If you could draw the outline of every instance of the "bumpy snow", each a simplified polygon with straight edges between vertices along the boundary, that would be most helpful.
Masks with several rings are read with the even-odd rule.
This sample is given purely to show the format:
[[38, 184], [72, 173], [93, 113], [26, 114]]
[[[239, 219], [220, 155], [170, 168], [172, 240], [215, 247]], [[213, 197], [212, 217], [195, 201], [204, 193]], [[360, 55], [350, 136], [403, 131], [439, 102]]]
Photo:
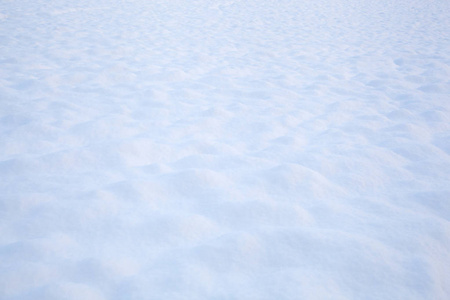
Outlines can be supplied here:
[[202, 299], [450, 299], [450, 2], [445, 0], [182, 0], [14, 0], [0, 1], [0, 300]]

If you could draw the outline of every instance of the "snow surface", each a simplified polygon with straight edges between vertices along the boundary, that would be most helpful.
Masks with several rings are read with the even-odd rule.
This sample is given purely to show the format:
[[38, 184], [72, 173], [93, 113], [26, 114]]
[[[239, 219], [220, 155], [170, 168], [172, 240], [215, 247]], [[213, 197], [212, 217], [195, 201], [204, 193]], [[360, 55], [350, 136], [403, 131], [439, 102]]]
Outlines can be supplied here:
[[446, 0], [257, 0], [79, 0], [1, 0], [0, 5], [0, 299], [84, 299], [450, 299], [450, 1]]

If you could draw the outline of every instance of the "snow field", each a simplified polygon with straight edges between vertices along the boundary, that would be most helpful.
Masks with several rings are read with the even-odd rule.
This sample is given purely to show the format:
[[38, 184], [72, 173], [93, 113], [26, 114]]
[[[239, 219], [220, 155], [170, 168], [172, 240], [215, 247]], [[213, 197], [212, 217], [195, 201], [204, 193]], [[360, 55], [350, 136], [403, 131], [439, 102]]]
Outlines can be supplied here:
[[230, 0], [164, 1], [123, 0], [90, 2], [50, 1], [2, 1], [0, 11], [0, 299], [376, 299], [447, 299], [450, 295], [450, 207], [449, 203], [450, 139], [450, 4], [444, 1], [369, 1], [363, 0], [275, 1]]

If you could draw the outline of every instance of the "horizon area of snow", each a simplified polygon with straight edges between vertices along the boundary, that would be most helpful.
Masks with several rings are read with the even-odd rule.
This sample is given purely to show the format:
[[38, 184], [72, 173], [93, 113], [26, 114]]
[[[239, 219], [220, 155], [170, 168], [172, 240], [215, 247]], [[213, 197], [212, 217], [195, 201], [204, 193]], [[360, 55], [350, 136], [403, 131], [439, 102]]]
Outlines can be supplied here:
[[409, 299], [450, 300], [450, 1], [290, 0], [101, 0], [97, 1], [41, 0], [0, 1], [0, 300], [243, 299]]

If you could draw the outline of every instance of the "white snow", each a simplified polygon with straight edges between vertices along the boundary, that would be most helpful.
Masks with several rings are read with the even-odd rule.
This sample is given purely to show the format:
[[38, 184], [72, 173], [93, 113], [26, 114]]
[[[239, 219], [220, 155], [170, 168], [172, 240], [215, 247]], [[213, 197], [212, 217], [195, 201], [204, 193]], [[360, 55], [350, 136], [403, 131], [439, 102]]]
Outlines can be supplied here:
[[96, 1], [42, 0], [0, 1], [0, 296], [1, 300], [197, 299], [450, 299], [450, 1], [441, 0], [296, 0], [100, 0]]

